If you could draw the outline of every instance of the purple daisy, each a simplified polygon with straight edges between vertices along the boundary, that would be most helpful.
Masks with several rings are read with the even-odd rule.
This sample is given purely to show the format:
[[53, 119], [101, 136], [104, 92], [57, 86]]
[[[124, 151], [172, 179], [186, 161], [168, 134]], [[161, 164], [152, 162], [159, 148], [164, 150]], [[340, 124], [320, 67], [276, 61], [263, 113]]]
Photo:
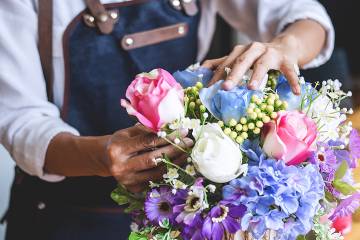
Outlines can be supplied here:
[[206, 239], [211, 240], [222, 240], [225, 233], [235, 234], [237, 231], [241, 229], [240, 222], [241, 217], [245, 214], [247, 208], [243, 205], [236, 206], [228, 203], [223, 202], [223, 203], [220, 202], [219, 204], [213, 207], [206, 217], [202, 229], [202, 234]]
[[169, 219], [170, 222], [173, 223], [175, 218], [175, 215], [173, 210], [173, 206], [177, 204], [177, 196], [172, 193], [170, 188], [166, 187], [161, 187], [157, 189], [153, 189], [149, 192], [148, 192], [146, 200], [144, 206], [146, 217], [152, 222], [156, 224], [160, 222], [165, 219]]

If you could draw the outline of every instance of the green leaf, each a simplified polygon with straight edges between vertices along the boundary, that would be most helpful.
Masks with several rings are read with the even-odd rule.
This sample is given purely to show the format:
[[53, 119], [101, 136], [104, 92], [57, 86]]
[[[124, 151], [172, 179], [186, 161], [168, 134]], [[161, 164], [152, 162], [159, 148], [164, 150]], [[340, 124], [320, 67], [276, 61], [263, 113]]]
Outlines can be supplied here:
[[303, 235], [299, 235], [301, 236], [298, 236], [296, 240], [306, 240], [306, 237]]
[[346, 161], [343, 161], [337, 170], [335, 174], [335, 180], [339, 180], [343, 178], [345, 175], [348, 169], [348, 165]]
[[126, 196], [117, 194], [117, 193], [112, 192], [111, 194], [111, 198], [118, 204], [120, 205], [124, 205], [129, 203], [129, 198]]
[[325, 191], [325, 196], [326, 200], [328, 200], [330, 202], [336, 202], [337, 201], [336, 197], [332, 196], [334, 195], [330, 193], [331, 192]]
[[356, 191], [356, 189], [347, 183], [340, 180], [334, 180], [336, 181], [332, 181], [334, 182], [332, 183], [336, 190], [337, 190], [343, 194], [345, 195], [349, 195], [354, 192]]
[[130, 213], [134, 211], [135, 210], [141, 210], [143, 207], [143, 203], [142, 203], [138, 201], [132, 201], [128, 202], [130, 203], [129, 207], [128, 207], [123, 211], [126, 213]]
[[147, 237], [139, 233], [133, 232], [132, 231], [128, 239], [131, 240], [147, 240]]

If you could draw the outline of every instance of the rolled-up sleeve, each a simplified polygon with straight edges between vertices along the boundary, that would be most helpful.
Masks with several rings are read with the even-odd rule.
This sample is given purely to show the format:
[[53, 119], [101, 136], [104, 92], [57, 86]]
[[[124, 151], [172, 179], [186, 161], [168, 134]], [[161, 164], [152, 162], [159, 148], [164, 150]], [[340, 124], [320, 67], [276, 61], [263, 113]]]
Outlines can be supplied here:
[[48, 181], [60, 181], [65, 177], [44, 173], [44, 165], [47, 148], [49, 143], [54, 136], [61, 132], [69, 132], [78, 136], [78, 131], [61, 120], [58, 107], [47, 101], [46, 89], [38, 52], [37, 43], [37, 16], [34, 2], [30, 0], [21, 0], [17, 1], [9, 0], [1, 0], [0, 5], [0, 123], [0, 142], [7, 149], [18, 166], [30, 175], [34, 175]]
[[324, 7], [318, 2], [314, 0], [245, 0], [243, 1], [235, 0], [229, 1], [222, 1], [218, 5], [218, 10], [221, 16], [235, 28], [249, 36], [251, 40], [267, 42], [273, 39], [278, 34], [284, 30], [286, 26], [296, 21], [304, 19], [311, 19], [321, 24], [326, 31], [327, 37], [323, 48], [319, 54], [310, 62], [303, 67], [306, 68], [316, 67], [326, 62], [331, 56], [334, 46], [335, 35], [332, 23]]

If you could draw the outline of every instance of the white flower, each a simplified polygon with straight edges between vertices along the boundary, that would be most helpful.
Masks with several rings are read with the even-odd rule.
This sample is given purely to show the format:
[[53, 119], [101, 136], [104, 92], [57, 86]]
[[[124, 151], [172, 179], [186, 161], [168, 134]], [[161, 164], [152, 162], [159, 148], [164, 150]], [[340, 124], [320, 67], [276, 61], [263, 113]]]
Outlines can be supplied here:
[[193, 165], [187, 165], [185, 169], [186, 173], [190, 175], [191, 176], [197, 175], [196, 174], [196, 173], [195, 169]]
[[168, 179], [168, 181], [172, 181], [178, 178], [179, 177], [178, 170], [174, 168], [169, 168], [166, 174], [163, 175], [164, 180], [165, 179]]
[[193, 135], [197, 140], [191, 154], [196, 169], [206, 178], [217, 183], [225, 183], [239, 176], [242, 172], [242, 154], [238, 145], [231, 138], [224, 134], [224, 133], [218, 124], [207, 124], [194, 130]]
[[192, 119], [188, 118], [184, 118], [182, 119], [180, 124], [182, 128], [187, 129], [194, 129], [199, 127], [200, 125], [201, 124], [199, 119]]
[[207, 187], [211, 193], [214, 193], [216, 189], [216, 186], [212, 184], [208, 184], [210, 185], [207, 185]]
[[130, 226], [131, 231], [134, 232], [138, 232], [139, 231], [139, 227], [137, 223], [133, 222], [132, 222]]
[[188, 186], [181, 181], [176, 179], [172, 181], [172, 186], [173, 184], [174, 189], [186, 189]]
[[331, 140], [329, 139], [335, 140], [339, 138], [338, 129], [339, 126], [344, 119], [345, 115], [335, 109], [331, 101], [328, 97], [323, 95], [319, 95], [313, 102], [310, 107], [310, 109], [306, 108], [304, 111], [310, 117], [314, 120], [317, 125], [319, 131], [318, 138], [321, 141]]

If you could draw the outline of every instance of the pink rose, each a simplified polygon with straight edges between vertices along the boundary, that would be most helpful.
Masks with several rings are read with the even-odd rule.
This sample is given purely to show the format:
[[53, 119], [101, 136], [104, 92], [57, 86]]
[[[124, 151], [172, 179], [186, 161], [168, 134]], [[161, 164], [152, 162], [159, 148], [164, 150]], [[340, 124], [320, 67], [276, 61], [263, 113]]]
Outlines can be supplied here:
[[121, 105], [126, 108], [128, 114], [136, 116], [141, 123], [145, 126], [148, 127], [156, 132], [160, 130], [164, 125], [182, 117], [184, 114], [184, 102], [183, 104], [184, 93], [181, 86], [173, 77], [170, 73], [162, 69], [155, 69], [150, 72], [138, 74], [126, 90], [126, 97], [130, 102], [124, 99], [121, 100]]
[[263, 147], [264, 152], [270, 157], [280, 160], [284, 160], [287, 165], [295, 165], [305, 161], [314, 149], [314, 141], [317, 135], [317, 130], [315, 122], [304, 114], [298, 111], [292, 111], [290, 112], [279, 112], [278, 116], [275, 120], [270, 122], [265, 125], [263, 137], [264, 142]]

